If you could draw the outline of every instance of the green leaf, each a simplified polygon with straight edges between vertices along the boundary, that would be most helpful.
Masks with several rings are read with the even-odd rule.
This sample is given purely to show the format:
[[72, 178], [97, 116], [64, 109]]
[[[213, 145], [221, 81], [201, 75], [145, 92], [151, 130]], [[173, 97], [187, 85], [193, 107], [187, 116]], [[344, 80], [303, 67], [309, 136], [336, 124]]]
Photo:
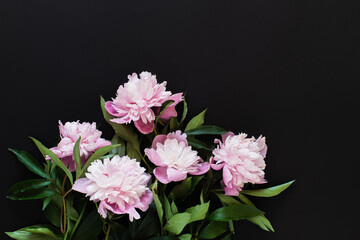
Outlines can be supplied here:
[[173, 200], [178, 199], [184, 200], [184, 199], [192, 193], [197, 185], [204, 176], [196, 176], [192, 177], [189, 177], [181, 182], [181, 183], [175, 186], [170, 193], [170, 196]]
[[42, 211], [44, 211], [51, 201], [52, 198], [50, 197], [48, 197], [44, 199], [43, 204]]
[[99, 214], [96, 210], [93, 210], [85, 219], [83, 223], [81, 224], [74, 237], [73, 240], [95, 240], [99, 239], [97, 237], [102, 230], [102, 222], [101, 218]]
[[204, 176], [196, 176], [192, 177], [191, 187], [191, 191], [193, 191], [197, 185], [201, 180]]
[[57, 239], [55, 235], [52, 231], [45, 227], [37, 226], [29, 226], [31, 227], [26, 227], [13, 232], [6, 232], [7, 235], [14, 239], [19, 240], [57, 240]]
[[226, 236], [221, 239], [222, 240], [231, 240], [232, 238], [233, 233], [230, 233], [226, 235]]
[[214, 150], [212, 149], [205, 143], [194, 138], [187, 138], [188, 142], [189, 145], [197, 149], [202, 149], [210, 151]]
[[126, 153], [126, 146], [124, 140], [117, 135], [115, 134], [111, 141], [112, 145], [120, 145], [119, 147], [115, 148], [111, 151], [111, 153], [116, 154], [117, 154], [121, 157], [125, 155]]
[[183, 110], [182, 117], [180, 123], [181, 124], [183, 123], [187, 115], [188, 111], [188, 107], [187, 103], [185, 99], [185, 97], [184, 95], [183, 102]]
[[49, 197], [55, 194], [55, 193], [56, 192], [51, 189], [47, 188], [43, 188], [41, 189], [33, 189], [23, 192], [19, 192], [8, 196], [9, 199], [14, 200], [28, 200], [45, 198]]
[[269, 220], [263, 215], [260, 215], [255, 217], [249, 218], [247, 220], [257, 225], [262, 229], [266, 231], [270, 231], [274, 232], [274, 230]]
[[255, 206], [254, 205], [247, 197], [240, 193], [237, 197], [244, 203], [251, 206]]
[[[223, 194], [220, 194], [216, 193], [216, 194], [219, 198], [222, 204], [225, 206], [237, 204], [242, 204], [231, 196], [227, 196]], [[234, 234], [235, 234], [234, 225], [232, 220], [229, 220], [228, 222], [229, 230]]]
[[51, 182], [51, 181], [43, 179], [30, 179], [32, 180], [27, 180], [20, 182], [17, 183], [10, 187], [9, 192], [14, 193], [24, 192], [28, 190], [42, 188], [52, 183]]
[[275, 196], [279, 194], [290, 186], [295, 180], [276, 186], [264, 189], [254, 190], [244, 190], [240, 192], [243, 194], [259, 197], [271, 197]]
[[191, 240], [192, 235], [190, 234], [184, 234], [178, 237], [179, 239], [180, 240]]
[[76, 164], [76, 178], [77, 180], [80, 176], [82, 166], [80, 152], [79, 145], [81, 140], [81, 136], [80, 136], [74, 146], [73, 153], [73, 157]]
[[73, 206], [73, 202], [71, 198], [69, 199], [70, 198], [66, 199], [66, 205], [67, 215], [71, 220], [76, 221], [78, 220], [79, 216], [77, 212]]
[[111, 145], [105, 146], [99, 149], [93, 154], [91, 156], [84, 165], [81, 171], [79, 178], [83, 176], [87, 169], [93, 161], [98, 159], [115, 148], [120, 146], [119, 144], [117, 145]]
[[50, 202], [46, 208], [45, 207], [44, 213], [46, 217], [49, 221], [49, 222], [55, 226], [55, 227], [60, 228], [60, 215], [61, 213], [59, 208], [57, 208], [55, 203], [54, 202]]
[[13, 149], [8, 148], [10, 149], [8, 150], [12, 152], [16, 155], [17, 159], [27, 167], [27, 169], [31, 171], [39, 176], [44, 177], [42, 178], [48, 179], [50, 180], [51, 178], [44, 170], [37, 160], [27, 152], [25, 151]]
[[199, 237], [201, 239], [213, 239], [219, 236], [224, 233], [228, 230], [228, 223], [226, 222], [211, 222], [200, 232]]
[[73, 227], [71, 232], [70, 235], [70, 239], [72, 239], [72, 237], [75, 232], [76, 231], [79, 224], [82, 219], [84, 213], [86, 208], [87, 202], [85, 202], [85, 203], [78, 218], [75, 223], [74, 227]]
[[191, 119], [189, 123], [187, 125], [185, 129], [185, 132], [190, 131], [188, 130], [194, 129], [202, 125], [203, 125], [205, 116], [207, 109], [206, 109], [199, 114]]
[[231, 221], [228, 221], [229, 228], [231, 233], [235, 234], [234, 226], [233, 221], [234, 220], [229, 220]]
[[116, 118], [115, 117], [108, 113], [106, 109], [105, 108], [105, 100], [100, 95], [100, 102], [103, 115], [105, 119], [113, 128], [116, 134], [120, 137], [126, 141], [131, 142], [136, 149], [139, 150], [140, 150], [138, 137], [130, 126], [123, 124], [113, 123], [115, 122], [109, 121], [114, 118]]
[[203, 125], [196, 128], [186, 131], [185, 132], [186, 134], [190, 136], [193, 135], [219, 135], [224, 134], [228, 132], [228, 130], [221, 128], [217, 126], [211, 125]]
[[254, 207], [243, 204], [235, 204], [237, 205], [232, 205], [220, 208], [211, 213], [209, 217], [208, 216], [208, 220], [217, 221], [222, 221], [239, 220], [257, 216], [261, 214], [263, 214], [263, 212]]
[[131, 239], [130, 235], [129, 234], [129, 229], [124, 227], [124, 226], [116, 222], [111, 222], [110, 238], [108, 239], [113, 240], [127, 240]]
[[202, 188], [200, 196], [200, 203], [203, 204], [204, 204], [203, 190]]
[[170, 124], [169, 122], [170, 127], [170, 131], [174, 131], [178, 129], [179, 127], [179, 123], [177, 118], [176, 117], [172, 117], [170, 120]]
[[166, 126], [162, 129], [160, 134], [162, 134], [166, 135], [168, 132], [169, 128], [169, 124], [170, 123], [166, 124]]
[[146, 214], [144, 219], [142, 220], [140, 225], [136, 232], [136, 235], [134, 239], [147, 239], [152, 236], [156, 236], [155, 235], [160, 232], [159, 220], [158, 222], [157, 219], [157, 213], [154, 209], [150, 209], [150, 211], [148, 210]]
[[173, 215], [171, 208], [170, 203], [165, 194], [164, 192], [163, 196], [164, 200], [165, 216], [168, 221]]
[[158, 236], [156, 237], [152, 237], [146, 240], [178, 240], [178, 238], [173, 236]]
[[[262, 214], [255, 217], [249, 218], [247, 220], [257, 225], [261, 228], [266, 231], [270, 231], [269, 230], [273, 232], [275, 231], [269, 220]], [[239, 199], [246, 204], [250, 206], [254, 206], [254, 204], [245, 196], [240, 193], [238, 196]]]
[[52, 151], [47, 148], [40, 142], [34, 138], [30, 137], [30, 139], [32, 139], [36, 145], [40, 150], [40, 151], [44, 151], [53, 161], [56, 165], [62, 169], [68, 177], [72, 185], [73, 185], [73, 177], [71, 173], [67, 167], [64, 164]]
[[177, 214], [178, 213], [178, 209], [174, 201], [172, 201], [171, 206], [171, 210], [173, 214]]
[[209, 207], [209, 203], [211, 202], [207, 202], [207, 203], [197, 205], [193, 207], [186, 209], [185, 213], [190, 213], [191, 215], [191, 219], [190, 217], [189, 223], [196, 221], [203, 220], [206, 216], [206, 212], [207, 214]]
[[216, 194], [219, 198], [223, 205], [224, 204], [226, 206], [237, 204], [241, 204], [240, 202], [233, 198], [233, 197], [222, 194], [220, 194], [216, 193]]
[[163, 215], [164, 213], [163, 209], [162, 204], [157, 194], [157, 190], [158, 184], [157, 180], [156, 180], [153, 185], [152, 188], [153, 195], [154, 201], [158, 215], [160, 222], [161, 226], [163, 226]]
[[191, 186], [190, 190], [187, 193], [183, 199], [189, 196], [195, 189], [198, 184], [204, 176], [204, 175], [200, 176], [193, 176], [191, 182]]
[[169, 231], [167, 232], [173, 233], [177, 235], [181, 233], [181, 232], [188, 223], [191, 218], [191, 214], [187, 213], [177, 213], [179, 214], [175, 214], [169, 221], [168, 220], [164, 228], [164, 230]]
[[188, 177], [179, 184], [174, 187], [170, 193], [170, 195], [173, 200], [176, 199], [186, 196], [189, 191], [190, 191], [191, 187], [191, 181], [192, 177]]
[[[268, 231], [270, 230], [274, 231], [271, 225], [271, 224], [266, 217], [262, 214], [251, 218], [249, 218], [247, 220], [257, 225], [264, 230]], [[231, 196], [227, 196], [223, 194], [217, 194], [220, 200], [225, 206], [237, 204], [242, 204]], [[238, 197], [241, 201], [250, 206], [255, 207], [251, 202], [251, 201], [247, 199], [244, 195], [240, 194], [239, 193]]]
[[127, 142], [126, 147], [126, 151], [128, 156], [132, 159], [136, 159], [136, 161], [140, 162], [141, 160], [141, 156], [139, 154], [130, 142]]

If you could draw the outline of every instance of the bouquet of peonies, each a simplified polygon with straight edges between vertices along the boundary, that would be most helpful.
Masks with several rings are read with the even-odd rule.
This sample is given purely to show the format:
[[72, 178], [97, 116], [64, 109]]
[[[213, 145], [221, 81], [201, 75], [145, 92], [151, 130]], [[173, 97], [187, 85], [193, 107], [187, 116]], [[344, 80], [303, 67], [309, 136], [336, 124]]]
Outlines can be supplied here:
[[[58, 145], [49, 149], [36, 139], [31, 138], [43, 156], [44, 160], [38, 161], [26, 151], [10, 149], [23, 164], [40, 178], [23, 181], [11, 186], [8, 198], [15, 200], [42, 199], [43, 203], [42, 209], [50, 224], [30, 226], [6, 234], [12, 238], [21, 240], [25, 239], [48, 240], [52, 239], [75, 240], [110, 239], [114, 240], [171, 239], [189, 240], [194, 239], [230, 239], [234, 232], [233, 221], [246, 219], [267, 231], [275, 231], [261, 210], [257, 209], [247, 196], [270, 197], [277, 195], [291, 185], [293, 181], [277, 186], [259, 190], [253, 185], [266, 183], [264, 173], [267, 148], [265, 137], [249, 138], [245, 133], [235, 134], [223, 128], [212, 125], [204, 125], [205, 110], [186, 123], [188, 108], [182, 93], [173, 94], [166, 90], [166, 82], [158, 84], [155, 76], [148, 72], [142, 72], [139, 77], [136, 73], [128, 76], [129, 81], [119, 87], [115, 98], [106, 102], [101, 96], [101, 106], [104, 118], [112, 127], [115, 133], [111, 141], [101, 138], [101, 131], [97, 130], [95, 123], [68, 122], [64, 124], [59, 120], [60, 141]], [[183, 107], [181, 118], [176, 109], [180, 102]]]

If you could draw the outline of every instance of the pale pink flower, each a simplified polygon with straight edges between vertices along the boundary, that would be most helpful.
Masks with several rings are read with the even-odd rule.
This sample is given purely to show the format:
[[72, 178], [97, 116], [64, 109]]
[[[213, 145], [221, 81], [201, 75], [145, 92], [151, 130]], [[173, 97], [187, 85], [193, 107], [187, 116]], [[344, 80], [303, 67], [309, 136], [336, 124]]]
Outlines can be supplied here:
[[[73, 150], [76, 142], [81, 135], [81, 140], [79, 146], [81, 159], [83, 165], [90, 156], [90, 155], [100, 148], [111, 144], [112, 143], [102, 138], [101, 137], [102, 132], [96, 129], [96, 124], [95, 122], [91, 124], [86, 122], [82, 123], [76, 122], [66, 122], [64, 126], [60, 120], [59, 125], [60, 136], [61, 140], [56, 147], [49, 149], [54, 152], [57, 157], [61, 159], [64, 164], [68, 167], [70, 171], [74, 171], [76, 169], [76, 165], [73, 156]], [[48, 155], [46, 159], [50, 159]]]
[[154, 129], [154, 121], [156, 117], [154, 111], [158, 111], [164, 102], [168, 100], [173, 100], [174, 102], [169, 108], [164, 111], [160, 118], [167, 120], [178, 115], [174, 107], [182, 100], [182, 93], [171, 95], [171, 91], [166, 91], [166, 81], [159, 84], [157, 83], [156, 76], [151, 74], [150, 72], [141, 72], [140, 77], [135, 73], [128, 76], [129, 81], [123, 85], [121, 85], [117, 91], [116, 98], [111, 101], [106, 102], [105, 107], [108, 112], [117, 118], [111, 119], [111, 121], [120, 124], [130, 123], [132, 121], [134, 122], [135, 126], [141, 133], [146, 134], [151, 133]]
[[252, 138], [246, 138], [247, 134], [234, 135], [232, 132], [222, 135], [222, 142], [216, 138], [215, 143], [219, 144], [213, 151], [214, 157], [210, 158], [211, 167], [216, 170], [223, 169], [223, 181], [225, 193], [227, 195], [237, 196], [242, 189], [245, 183], [261, 184], [266, 183], [264, 170], [266, 165], [264, 159], [266, 155], [267, 147], [265, 143], [265, 137], [259, 137], [258, 139]]
[[135, 159], [131, 159], [127, 156], [121, 157], [117, 155], [112, 158], [113, 159], [106, 158], [102, 161], [100, 160], [96, 160], [87, 168], [86, 178], [77, 179], [73, 186], [73, 190], [86, 194], [86, 196], [90, 196], [90, 200], [96, 202], [100, 202], [98, 210], [102, 217], [106, 218], [108, 211], [109, 211], [115, 214], [129, 214], [130, 221], [141, 218], [135, 207], [145, 212], [153, 200], [153, 196], [152, 193], [147, 186], [147, 184], [151, 177], [151, 175], [145, 173], [145, 168], [141, 167], [139, 163]]
[[152, 148], [145, 149], [145, 153], [151, 162], [152, 162], [158, 167], [153, 170], [154, 174], [159, 181], [166, 184], [172, 181], [180, 181], [186, 179], [187, 174], [196, 175], [202, 175], [208, 171], [210, 167], [209, 163], [203, 161], [198, 155], [196, 151], [192, 150], [191, 146], [189, 146], [186, 137], [188, 136], [184, 133], [183, 135], [179, 129], [178, 131], [164, 135], [158, 135], [153, 139]]

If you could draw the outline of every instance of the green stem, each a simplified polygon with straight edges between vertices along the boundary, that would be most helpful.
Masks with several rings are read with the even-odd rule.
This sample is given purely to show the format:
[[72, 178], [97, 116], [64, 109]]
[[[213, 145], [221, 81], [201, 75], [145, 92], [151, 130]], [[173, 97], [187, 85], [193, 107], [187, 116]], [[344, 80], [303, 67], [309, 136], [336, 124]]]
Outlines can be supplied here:
[[70, 189], [65, 193], [63, 197], [65, 198], [72, 190], [72, 188]]
[[111, 229], [110, 224], [108, 224], [108, 228], [107, 228], [105, 240], [108, 240], [109, 239], [110, 229], [110, 227]]
[[60, 220], [61, 226], [61, 232], [64, 234], [66, 231], [66, 203], [64, 197], [64, 192], [65, 184], [67, 176], [68, 175], [65, 175], [62, 183], [62, 187], [61, 191], [62, 195], [62, 200], [63, 206], [61, 210]]
[[140, 150], [136, 149], [136, 150], [140, 156], [142, 160], [148, 168], [150, 171], [151, 169], [151, 168], [144, 157], [141, 153]]
[[80, 222], [85, 211], [85, 210], [87, 203], [86, 201], [81, 212], [75, 224], [75, 225], [72, 230], [70, 234], [70, 239], [72, 239], [72, 237], [76, 230]]
[[209, 192], [224, 192], [224, 189], [212, 189], [214, 190], [209, 190]]

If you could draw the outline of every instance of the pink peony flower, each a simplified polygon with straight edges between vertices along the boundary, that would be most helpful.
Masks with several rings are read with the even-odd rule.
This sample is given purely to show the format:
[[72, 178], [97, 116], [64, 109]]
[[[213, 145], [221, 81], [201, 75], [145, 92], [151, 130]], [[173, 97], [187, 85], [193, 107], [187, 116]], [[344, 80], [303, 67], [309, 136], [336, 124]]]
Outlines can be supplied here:
[[[160, 119], [161, 119], [165, 122], [169, 120], [173, 117], [177, 117], [177, 111], [175, 110], [175, 106], [180, 102], [183, 100], [182, 93], [178, 93], [173, 95], [172, 95], [166, 100], [170, 100], [175, 101], [167, 108], [166, 108], [164, 112], [160, 115]], [[156, 112], [158, 112], [160, 111], [160, 107], [159, 106], [156, 110]]]
[[[264, 178], [264, 170], [266, 165], [264, 159], [266, 155], [267, 147], [265, 143], [265, 137], [259, 137], [258, 139], [252, 138], [246, 138], [247, 134], [234, 135], [232, 132], [222, 135], [222, 142], [216, 138], [215, 143], [219, 144], [216, 149], [213, 150], [214, 157], [210, 158], [211, 167], [216, 170], [223, 169], [223, 183], [225, 186], [224, 190], [226, 195], [237, 196], [242, 189], [245, 183], [261, 184], [267, 182]], [[216, 163], [213, 163], [215, 159]]]
[[191, 146], [189, 146], [186, 137], [188, 136], [184, 133], [183, 135], [179, 129], [178, 131], [164, 135], [158, 135], [154, 138], [151, 149], [145, 149], [145, 153], [148, 157], [150, 161], [154, 163], [158, 167], [153, 170], [154, 174], [159, 181], [166, 184], [172, 181], [180, 181], [186, 179], [188, 173], [192, 175], [200, 175], [206, 173], [210, 167], [209, 163], [205, 162], [198, 156], [196, 151], [192, 150]]
[[[81, 159], [83, 165], [90, 156], [90, 155], [100, 148], [111, 144], [112, 143], [102, 138], [100, 139], [102, 132], [96, 129], [96, 123], [91, 124], [86, 122], [82, 123], [76, 122], [66, 122], [64, 126], [60, 120], [59, 122], [59, 128], [61, 140], [57, 146], [50, 149], [52, 151], [57, 155], [69, 169], [70, 171], [74, 171], [76, 169], [76, 165], [73, 156], [73, 152], [74, 146], [79, 137], [81, 136], [81, 141], [79, 145]], [[48, 156], [47, 159], [51, 159]]]
[[146, 134], [151, 133], [154, 129], [154, 125], [155, 115], [154, 110], [159, 109], [165, 101], [172, 100], [175, 102], [163, 112], [160, 118], [167, 120], [172, 117], [177, 116], [177, 112], [175, 111], [175, 107], [182, 99], [182, 93], [171, 95], [171, 91], [166, 91], [166, 87], [167, 81], [160, 84], [157, 83], [156, 76], [148, 72], [141, 72], [140, 79], [136, 73], [128, 76], [129, 81], [118, 88], [116, 98], [111, 101], [106, 102], [105, 107], [108, 112], [117, 118], [111, 119], [111, 121], [120, 124], [130, 123], [132, 121], [134, 122], [135, 126], [141, 133]]
[[147, 186], [147, 184], [151, 177], [151, 175], [145, 173], [145, 168], [141, 167], [139, 163], [134, 159], [131, 159], [127, 156], [121, 157], [117, 155], [110, 160], [109, 158], [105, 158], [103, 163], [101, 160], [95, 160], [89, 167], [85, 178], [78, 179], [73, 186], [73, 190], [86, 194], [86, 196], [90, 196], [90, 200], [97, 202], [100, 201], [98, 212], [103, 216], [101, 217], [106, 218], [108, 210], [109, 211], [115, 214], [129, 214], [130, 221], [141, 218], [135, 207], [145, 212], [153, 200], [153, 196], [152, 193]]

